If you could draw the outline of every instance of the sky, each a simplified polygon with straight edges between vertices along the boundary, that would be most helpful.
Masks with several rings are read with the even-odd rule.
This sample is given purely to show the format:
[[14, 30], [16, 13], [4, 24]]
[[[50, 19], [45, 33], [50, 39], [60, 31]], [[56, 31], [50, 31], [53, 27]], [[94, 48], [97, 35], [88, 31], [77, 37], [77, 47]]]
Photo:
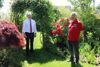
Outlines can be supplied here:
[[[67, 1], [69, 0], [49, 0], [54, 4], [52, 5], [61, 6], [66, 6], [70, 5], [71, 6], [70, 2]], [[96, 5], [100, 4], [100, 0], [95, 0], [95, 5], [98, 6]]]
[[[50, 0], [53, 5], [58, 6], [69, 6], [70, 5], [71, 6], [70, 2], [67, 1], [69, 0]], [[4, 4], [4, 5], [2, 9], [0, 9], [0, 13], [1, 12], [5, 13], [9, 11], [10, 7], [9, 1], [12, 1], [10, 0], [3, 0], [5, 1]], [[95, 5], [98, 6], [96, 5], [100, 4], [100, 0], [95, 0]]]
[[10, 7], [9, 1], [11, 0], [4, 0], [3, 6], [0, 10], [1, 12], [5, 13], [9, 11]]
[[67, 4], [67, 6], [72, 4], [69, 4], [71, 3], [66, 0], [49, 0], [51, 1], [53, 5], [58, 6], [66, 6]]

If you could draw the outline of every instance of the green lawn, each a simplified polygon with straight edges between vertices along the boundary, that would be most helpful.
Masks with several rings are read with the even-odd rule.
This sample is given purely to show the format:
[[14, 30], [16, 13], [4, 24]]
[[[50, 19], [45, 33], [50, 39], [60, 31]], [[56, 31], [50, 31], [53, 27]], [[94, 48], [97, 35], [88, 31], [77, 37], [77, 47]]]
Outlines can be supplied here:
[[[34, 42], [34, 49], [35, 49], [35, 53], [30, 56], [29, 58], [27, 58], [28, 59], [24, 58], [24, 60], [20, 62], [22, 62], [22, 67], [75, 67], [75, 66], [72, 66], [70, 62], [67, 62], [67, 60], [58, 56], [56, 56], [56, 55], [52, 54], [42, 49], [42, 46], [40, 42], [40, 33], [37, 34], [37, 37], [35, 38], [35, 42]], [[94, 66], [89, 64], [84, 64], [84, 63], [82, 63], [80, 65], [77, 66], [76, 67], [99, 67], [99, 66]], [[26, 60], [25, 60], [26, 59]]]

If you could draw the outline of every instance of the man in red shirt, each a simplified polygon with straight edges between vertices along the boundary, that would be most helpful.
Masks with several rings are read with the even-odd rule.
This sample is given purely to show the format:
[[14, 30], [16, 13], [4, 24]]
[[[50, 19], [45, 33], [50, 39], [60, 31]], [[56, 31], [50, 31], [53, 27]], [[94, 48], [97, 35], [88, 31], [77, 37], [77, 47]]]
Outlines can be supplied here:
[[[74, 60], [77, 64], [79, 61], [79, 45], [78, 47], [79, 43], [79, 40], [81, 31], [83, 30], [83, 26], [81, 22], [77, 19], [77, 15], [74, 11], [71, 16], [70, 20], [68, 20], [69, 24], [68, 29], [68, 38], [69, 48], [71, 56], [70, 58], [71, 62], [74, 62]], [[75, 54], [75, 59], [74, 57]]]

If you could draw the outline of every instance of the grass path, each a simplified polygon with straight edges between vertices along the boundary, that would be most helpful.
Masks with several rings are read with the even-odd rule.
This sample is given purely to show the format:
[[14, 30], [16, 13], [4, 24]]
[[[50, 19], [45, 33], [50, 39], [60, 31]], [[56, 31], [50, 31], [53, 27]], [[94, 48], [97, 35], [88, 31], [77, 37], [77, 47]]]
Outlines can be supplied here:
[[[22, 63], [22, 67], [75, 67], [75, 66], [72, 66], [71, 63], [66, 61], [67, 60], [62, 58], [47, 52], [47, 51], [44, 50], [43, 51], [42, 46], [40, 42], [40, 33], [38, 33], [36, 39], [35, 37], [34, 47], [35, 51], [34, 55], [31, 55], [27, 60], [23, 60]], [[81, 63], [79, 66], [76, 66], [77, 67], [100, 67], [100, 66], [96, 66], [88, 64]]]

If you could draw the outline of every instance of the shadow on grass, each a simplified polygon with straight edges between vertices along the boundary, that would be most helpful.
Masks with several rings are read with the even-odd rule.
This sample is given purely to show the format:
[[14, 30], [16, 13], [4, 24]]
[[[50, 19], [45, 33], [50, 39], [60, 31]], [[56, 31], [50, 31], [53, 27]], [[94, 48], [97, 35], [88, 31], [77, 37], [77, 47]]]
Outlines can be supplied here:
[[[1, 59], [4, 55], [8, 56], [6, 58], [2, 58], [5, 60], [0, 62], [0, 67], [22, 67], [23, 64], [21, 64], [25, 61], [26, 61], [30, 64], [37, 63], [43, 64], [54, 61], [55, 60], [63, 61], [66, 60], [66, 59], [56, 55], [57, 54], [53, 54], [43, 49], [35, 49], [33, 54], [32, 52], [30, 55], [31, 56], [26, 57], [25, 52], [26, 54], [25, 50], [19, 49], [8, 49], [7, 52], [8, 50], [7, 54], [4, 50], [4, 53], [2, 50], [0, 53]], [[82, 65], [78, 64], [71, 64], [71, 67], [82, 67]], [[3, 56], [1, 56], [1, 52], [6, 54], [3, 55], [2, 53]]]
[[22, 67], [24, 61], [27, 61], [29, 64], [38, 63], [42, 64], [54, 61], [54, 60], [58, 60], [62, 61], [66, 60], [66, 59], [59, 56], [55, 54], [51, 53], [48, 51], [44, 49], [35, 49], [33, 54], [32, 52], [30, 55], [31, 56], [26, 57], [26, 53], [25, 50], [21, 49], [17, 48], [19, 49], [15, 48], [10, 49], [12, 48], [6, 48], [4, 49], [0, 49], [0, 67]]
[[[62, 61], [66, 60], [66, 59], [58, 56], [54, 54], [50, 53], [47, 51], [43, 49], [35, 49], [33, 54], [32, 52], [30, 55], [31, 56], [25, 57], [24, 56], [24, 60], [22, 61], [27, 60], [29, 64], [37, 62], [43, 64], [41, 63], [45, 63], [50, 62], [54, 60], [58, 60]], [[24, 53], [25, 55], [25, 50]]]
[[71, 67], [83, 67], [80, 63], [74, 64], [76, 63], [71, 63]]

